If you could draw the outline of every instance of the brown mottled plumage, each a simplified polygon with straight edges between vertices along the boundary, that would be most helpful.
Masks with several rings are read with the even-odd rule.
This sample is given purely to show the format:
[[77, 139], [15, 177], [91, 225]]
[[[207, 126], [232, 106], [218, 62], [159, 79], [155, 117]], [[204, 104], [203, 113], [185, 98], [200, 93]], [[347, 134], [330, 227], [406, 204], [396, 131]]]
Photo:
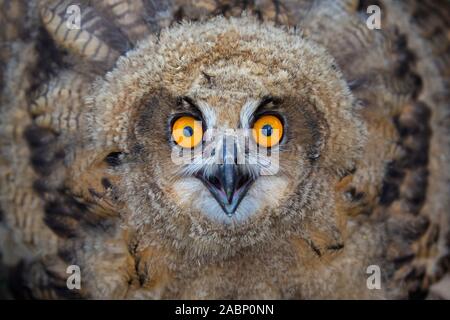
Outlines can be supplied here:
[[[120, 0], [80, 1], [81, 29], [68, 29], [65, 13], [72, 1], [0, 1], [0, 77], [0, 253], [3, 272], [13, 295], [37, 298], [353, 298], [378, 299], [426, 297], [431, 287], [449, 272], [450, 182], [449, 81], [450, 63], [449, 27], [450, 7], [445, 1], [367, 1], [347, 0], [227, 1], [223, 0], [125, 1]], [[232, 217], [227, 216], [197, 175], [200, 169], [194, 165], [180, 166], [171, 160], [170, 118], [194, 110], [208, 128], [229, 129], [249, 128], [257, 111], [275, 112], [284, 120], [285, 132], [281, 145], [271, 151], [280, 157], [280, 169], [275, 175], [257, 176]], [[370, 30], [366, 25], [366, 7], [373, 3], [382, 7], [382, 30]], [[82, 290], [70, 290], [66, 287], [67, 265], [81, 266]], [[366, 287], [367, 266], [380, 265], [382, 289], [370, 290]], [[205, 176], [214, 175], [217, 168], [211, 165]], [[251, 172], [258, 166], [237, 165]]]

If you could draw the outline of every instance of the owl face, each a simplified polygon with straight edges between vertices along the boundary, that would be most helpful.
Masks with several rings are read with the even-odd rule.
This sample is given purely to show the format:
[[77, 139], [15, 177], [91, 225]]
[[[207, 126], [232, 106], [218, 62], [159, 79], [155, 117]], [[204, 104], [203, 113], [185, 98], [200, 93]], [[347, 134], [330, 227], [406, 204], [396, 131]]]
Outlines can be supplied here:
[[[303, 145], [289, 146], [285, 130], [288, 112], [284, 111], [278, 97], [265, 97], [262, 88], [255, 88], [256, 95], [241, 93], [236, 94], [229, 88], [223, 92], [224, 97], [220, 99], [214, 90], [203, 90], [204, 97], [194, 90], [190, 91], [188, 106], [188, 110], [177, 111], [169, 116], [173, 119], [169, 125], [172, 147], [171, 159], [173, 164], [167, 173], [173, 177], [174, 183], [168, 186], [168, 193], [172, 194], [184, 211], [194, 210], [215, 221], [226, 224], [244, 221], [252, 215], [265, 209], [277, 207], [291, 181], [300, 180], [297, 174], [307, 174], [309, 168], [302, 172], [294, 173], [280, 170], [280, 156], [286, 155], [285, 159], [281, 159], [282, 168], [304, 164], [308, 157], [306, 149], [304, 158], [294, 156], [295, 152], [289, 153], [289, 148], [312, 148], [313, 139], [311, 132], [305, 131], [303, 137]], [[299, 123], [298, 119], [291, 124]]]
[[[97, 84], [90, 100], [89, 122], [91, 139], [98, 148], [122, 154], [121, 165], [114, 168], [119, 176], [122, 198], [129, 210], [129, 220], [140, 226], [161, 224], [167, 235], [167, 225], [183, 225], [185, 233], [210, 232], [241, 232], [245, 228], [271, 224], [286, 215], [301, 220], [302, 209], [314, 194], [322, 192], [316, 188], [322, 181], [351, 168], [359, 154], [364, 130], [353, 111], [354, 101], [336, 65], [323, 49], [293, 33], [267, 25], [262, 25], [250, 18], [230, 19], [217, 18], [207, 23], [177, 27], [162, 32], [158, 38], [150, 38], [118, 61], [116, 68]], [[319, 172], [323, 173], [320, 183], [315, 180]]]

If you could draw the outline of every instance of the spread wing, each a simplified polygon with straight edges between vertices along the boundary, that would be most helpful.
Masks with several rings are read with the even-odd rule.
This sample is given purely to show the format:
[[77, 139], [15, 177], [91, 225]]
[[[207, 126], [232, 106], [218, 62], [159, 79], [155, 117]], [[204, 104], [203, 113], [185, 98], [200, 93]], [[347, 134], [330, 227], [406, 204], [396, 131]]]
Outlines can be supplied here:
[[[156, 32], [174, 20], [172, 4], [165, 1], [78, 1], [75, 9], [70, 1], [47, 1], [1, 0], [0, 5], [0, 77], [0, 211], [2, 218], [0, 224], [2, 273], [1, 294], [7, 296], [11, 294], [5, 287], [5, 279], [12, 279], [12, 283], [19, 288], [15, 294], [19, 296], [42, 298], [53, 298], [69, 294], [64, 280], [66, 267], [74, 257], [67, 253], [76, 245], [84, 245], [71, 240], [83, 232], [90, 232], [108, 219], [117, 219], [110, 200], [112, 192], [99, 176], [105, 169], [104, 155], [92, 154], [92, 150], [86, 150], [83, 132], [82, 114], [84, 109], [84, 98], [96, 76], [103, 75], [112, 68], [118, 57], [134, 47], [139, 40]], [[122, 262], [119, 257], [109, 258], [111, 270], [119, 268]], [[96, 237], [86, 237], [91, 242], [99, 241]], [[104, 259], [108, 262], [108, 248]]]
[[[388, 241], [385, 258], [394, 264], [392, 287], [402, 288], [397, 297], [425, 298], [430, 285], [448, 273], [449, 249], [450, 203], [447, 195], [450, 189], [449, 168], [450, 147], [449, 130], [450, 100], [449, 94], [450, 44], [449, 27], [450, 7], [447, 1], [350, 1], [288, 1], [284, 4], [288, 24], [299, 26], [306, 36], [325, 46], [337, 61], [351, 90], [359, 101], [360, 112], [368, 127], [369, 137], [364, 156], [343, 192], [351, 222], [371, 221], [384, 222]], [[371, 30], [366, 23], [369, 17], [366, 9], [373, 4], [378, 5], [381, 10], [381, 30]]]
[[[123, 1], [119, 0], [79, 1], [81, 24], [73, 29], [68, 23], [75, 11], [68, 10], [71, 0], [29, 2], [22, 0], [0, 0], [0, 46], [0, 212], [2, 216], [0, 227], [2, 262], [14, 278], [28, 289], [24, 292], [31, 297], [56, 297], [66, 292], [64, 266], [74, 259], [75, 238], [83, 233], [92, 234], [92, 225], [107, 225], [109, 220], [117, 218], [117, 209], [121, 205], [114, 200], [114, 192], [103, 178], [113, 179], [107, 168], [121, 155], [113, 148], [96, 153], [86, 146], [83, 129], [84, 98], [96, 76], [102, 75], [113, 67], [118, 57], [134, 47], [139, 41], [180, 20], [204, 20], [214, 15], [237, 16], [246, 11], [264, 21], [301, 29], [304, 35], [325, 46], [335, 58], [359, 104], [360, 113], [368, 125], [369, 138], [364, 157], [341, 193], [351, 222], [383, 221], [390, 242], [385, 256], [395, 264], [393, 287], [402, 282], [403, 291], [398, 296], [420, 297], [448, 271], [449, 261], [450, 117], [448, 78], [450, 73], [449, 6], [445, 1], [373, 1], [381, 7], [382, 30], [371, 30], [366, 27], [367, 14], [366, 9], [372, 1], [287, 0], [283, 1], [151, 0]], [[116, 243], [116, 234], [107, 237], [112, 251], [103, 248], [102, 259], [109, 261], [111, 270], [122, 266], [133, 270], [129, 251]], [[85, 237], [94, 243], [99, 240], [94, 235]], [[23, 273], [24, 268], [33, 272]]]
[[445, 1], [407, 1], [403, 2], [379, 1], [382, 17], [381, 30], [371, 30], [365, 25], [368, 18], [366, 10], [371, 1], [344, 1], [340, 3], [313, 6], [309, 13], [297, 21], [307, 35], [325, 46], [337, 60], [352, 91], [359, 101], [360, 112], [368, 127], [369, 137], [364, 156], [343, 195], [350, 201], [348, 211], [356, 221], [369, 219], [385, 221], [388, 243], [385, 257], [395, 265], [392, 286], [405, 288], [398, 297], [424, 297], [430, 285], [445, 274], [448, 270], [449, 252], [448, 239], [450, 218], [449, 187], [449, 155], [450, 150], [449, 129], [450, 104], [448, 81], [450, 66], [449, 27], [450, 7]]

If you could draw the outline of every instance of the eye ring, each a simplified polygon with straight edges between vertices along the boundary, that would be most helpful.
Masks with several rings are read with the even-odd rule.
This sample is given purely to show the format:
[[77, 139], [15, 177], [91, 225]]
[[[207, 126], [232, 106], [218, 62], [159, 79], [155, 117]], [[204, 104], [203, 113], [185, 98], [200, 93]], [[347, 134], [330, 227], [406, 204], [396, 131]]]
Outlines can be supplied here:
[[183, 148], [191, 149], [194, 148], [200, 144], [203, 138], [203, 132], [202, 121], [199, 120], [191, 116], [181, 116], [173, 122], [172, 129], [172, 138], [175, 143]]
[[252, 131], [253, 137], [257, 144], [263, 147], [268, 148], [276, 146], [281, 140], [283, 136], [283, 124], [279, 117], [271, 114], [267, 114], [261, 116], [254, 122]]

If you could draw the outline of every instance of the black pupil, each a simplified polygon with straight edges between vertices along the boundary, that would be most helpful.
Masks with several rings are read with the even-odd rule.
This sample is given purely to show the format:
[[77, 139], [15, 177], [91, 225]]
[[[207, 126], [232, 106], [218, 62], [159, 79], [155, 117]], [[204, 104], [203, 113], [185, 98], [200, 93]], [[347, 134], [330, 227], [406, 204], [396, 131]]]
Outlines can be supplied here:
[[189, 137], [191, 137], [193, 134], [193, 128], [189, 126], [185, 126], [187, 127], [184, 127], [183, 132], [184, 136]]
[[273, 131], [273, 127], [270, 125], [267, 124], [262, 127], [262, 132], [265, 136], [269, 136], [268, 137], [272, 135]]

